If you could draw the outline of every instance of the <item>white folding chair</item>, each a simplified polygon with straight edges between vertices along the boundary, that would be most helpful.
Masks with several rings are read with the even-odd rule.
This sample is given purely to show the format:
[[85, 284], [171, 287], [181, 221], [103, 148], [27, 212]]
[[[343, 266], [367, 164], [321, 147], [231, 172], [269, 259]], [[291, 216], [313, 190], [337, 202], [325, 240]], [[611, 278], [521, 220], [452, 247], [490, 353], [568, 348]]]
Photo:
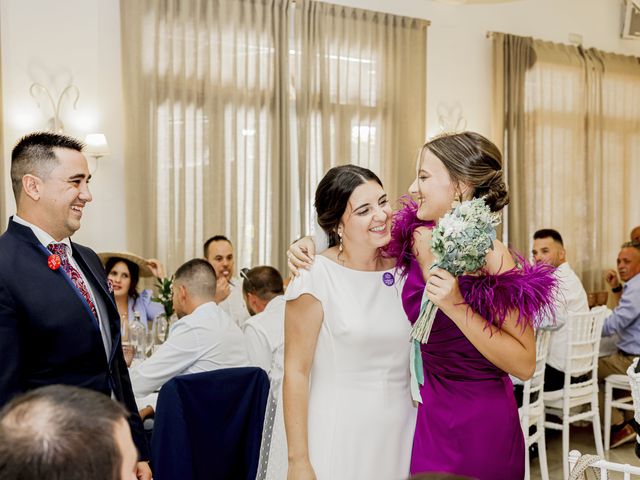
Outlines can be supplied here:
[[[563, 466], [563, 478], [567, 480], [569, 472], [568, 458], [569, 452], [569, 432], [570, 424], [578, 421], [585, 420], [592, 422], [596, 450], [599, 456], [604, 456], [598, 405], [598, 378], [597, 374], [599, 347], [602, 328], [607, 307], [601, 306], [593, 309], [589, 312], [574, 314], [570, 314], [565, 327], [568, 331], [564, 385], [563, 389], [544, 393], [545, 412], [561, 418], [561, 423], [547, 420], [544, 424], [546, 428], [562, 431]], [[578, 383], [571, 383], [571, 377], [587, 376], [587, 379]]]
[[633, 400], [631, 395], [613, 400], [613, 389], [619, 389], [631, 392], [631, 388], [628, 375], [618, 374], [613, 374], [605, 377], [604, 416], [604, 449], [609, 451], [610, 447], [611, 422], [612, 408], [635, 412]]
[[582, 456], [580, 452], [576, 450], [572, 450], [568, 457], [568, 462], [570, 466], [570, 480], [582, 480], [585, 470], [592, 469], [600, 474], [600, 480], [608, 480], [611, 472], [623, 473], [623, 480], [630, 480], [634, 478], [640, 477], [640, 467], [606, 461], [596, 456], [590, 455]]
[[[536, 335], [536, 368], [532, 378], [524, 382], [522, 406], [519, 410], [520, 421], [525, 440], [525, 475], [524, 480], [530, 480], [530, 468], [529, 447], [534, 444], [538, 444], [540, 468], [542, 480], [549, 480], [546, 452], [545, 432], [544, 423], [545, 417], [543, 397], [544, 376], [550, 336], [550, 331], [539, 330]], [[532, 426], [536, 426], [536, 431], [533, 435], [529, 433]]]

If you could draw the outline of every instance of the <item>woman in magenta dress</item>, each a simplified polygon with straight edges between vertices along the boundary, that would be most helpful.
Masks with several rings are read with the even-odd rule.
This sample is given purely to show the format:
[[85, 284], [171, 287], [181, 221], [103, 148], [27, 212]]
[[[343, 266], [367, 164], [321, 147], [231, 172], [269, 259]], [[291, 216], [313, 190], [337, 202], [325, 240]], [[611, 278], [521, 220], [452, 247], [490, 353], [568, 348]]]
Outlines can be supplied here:
[[482, 272], [457, 278], [439, 268], [430, 269], [433, 259], [430, 248], [431, 228], [451, 207], [452, 201], [483, 197], [494, 213], [500, 211], [508, 202], [500, 152], [491, 142], [474, 132], [439, 137], [425, 144], [419, 157], [417, 177], [410, 190], [419, 203], [410, 202], [396, 215], [389, 253], [398, 259], [398, 265], [406, 276], [401, 300], [411, 323], [417, 321], [425, 284], [429, 299], [439, 307], [428, 342], [421, 346], [425, 382], [421, 389], [422, 403], [419, 408], [411, 462], [411, 472], [448, 472], [485, 480], [516, 480], [524, 477], [524, 441], [509, 373], [524, 380], [530, 378], [535, 368], [535, 342], [532, 324], [538, 311], [548, 307], [554, 285], [550, 270], [542, 266], [533, 266], [521, 261], [517, 268], [509, 249], [496, 240]]
[[[518, 257], [518, 265], [509, 250], [500, 241], [495, 241], [482, 272], [455, 278], [443, 269], [431, 268], [434, 260], [430, 249], [431, 229], [450, 209], [454, 201], [482, 197], [493, 212], [499, 212], [509, 201], [504, 181], [501, 154], [495, 145], [479, 134], [466, 132], [438, 137], [425, 144], [418, 158], [417, 177], [409, 191], [419, 202], [407, 202], [404, 208], [395, 214], [391, 241], [386, 252], [397, 259], [397, 266], [406, 277], [401, 299], [409, 320], [413, 323], [418, 319], [423, 292], [426, 286], [429, 298], [439, 309], [427, 344], [421, 345], [424, 377], [412, 452], [411, 473], [444, 472], [463, 475], [482, 480], [516, 480], [524, 477], [524, 441], [509, 373], [526, 381], [535, 370], [535, 340], [532, 325], [540, 310], [550, 309], [556, 284], [551, 269], [545, 265], [530, 265]], [[301, 241], [290, 249], [289, 266], [295, 272], [297, 267], [306, 267], [312, 262], [313, 242]]]

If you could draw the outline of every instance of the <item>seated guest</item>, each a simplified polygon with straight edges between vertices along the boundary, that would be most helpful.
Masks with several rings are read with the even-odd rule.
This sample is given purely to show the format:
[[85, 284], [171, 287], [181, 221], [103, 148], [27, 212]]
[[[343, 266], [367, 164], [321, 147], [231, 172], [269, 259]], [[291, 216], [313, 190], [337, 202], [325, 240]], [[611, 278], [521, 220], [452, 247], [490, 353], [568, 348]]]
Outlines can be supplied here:
[[147, 328], [149, 322], [153, 322], [156, 316], [165, 311], [161, 303], [152, 301], [153, 291], [148, 289], [138, 292], [137, 288], [140, 277], [152, 277], [161, 278], [165, 276], [162, 264], [157, 260], [153, 259], [145, 260], [137, 255], [125, 252], [104, 252], [98, 254], [105, 267], [108, 278], [112, 286], [117, 308], [122, 321], [134, 322], [134, 312], [138, 312], [142, 323]]
[[283, 372], [284, 320], [284, 312], [285, 304], [284, 297], [283, 280], [280, 274], [275, 268], [268, 266], [260, 266], [250, 269], [244, 269], [240, 272], [243, 277], [243, 292], [248, 310], [252, 316], [244, 325], [244, 332], [249, 358], [252, 364], [261, 368], [267, 372], [272, 383], [276, 380], [281, 381]]
[[71, 386], [51, 385], [30, 391], [14, 399], [5, 406], [0, 414], [0, 480], [87, 480], [136, 480], [137, 453], [127, 421], [128, 413], [121, 405], [102, 393]]
[[247, 307], [252, 316], [244, 324], [244, 334], [251, 363], [265, 370], [269, 377], [271, 386], [263, 428], [263, 436], [261, 448], [261, 458], [268, 458], [268, 462], [260, 466], [258, 478], [285, 478], [287, 470], [287, 445], [285, 435], [283, 407], [281, 399], [282, 383], [284, 371], [284, 324], [285, 306], [283, 280], [280, 274], [274, 267], [260, 266], [252, 269], [241, 269], [243, 280], [243, 291]]
[[226, 368], [241, 367], [249, 365], [243, 334], [239, 327], [215, 304], [216, 275], [212, 266], [204, 259], [193, 259], [178, 268], [174, 276], [173, 287], [173, 306], [179, 320], [172, 325], [167, 341], [162, 344], [150, 358], [130, 370], [130, 375], [134, 393], [138, 401], [138, 406], [147, 405], [141, 412], [141, 416], [147, 416], [154, 412], [157, 395], [153, 393], [160, 389], [165, 382], [178, 375], [203, 372]]
[[[610, 316], [605, 319], [602, 335], [607, 336], [617, 333], [619, 337], [617, 344], [618, 351], [612, 355], [600, 358], [598, 368], [598, 376], [601, 381], [611, 374], [621, 374], [626, 375], [626, 371], [635, 357], [640, 356], [640, 274], [640, 242], [628, 242], [622, 245], [617, 261], [618, 272], [611, 270], [605, 273], [605, 279], [610, 286], [617, 304]], [[631, 425], [625, 423], [622, 415], [617, 409], [613, 409], [612, 416], [612, 428], [611, 449], [635, 438], [635, 433]]]
[[558, 280], [558, 290], [555, 303], [555, 314], [553, 318], [546, 318], [541, 321], [540, 328], [547, 328], [551, 330], [548, 353], [545, 371], [544, 390], [548, 391], [561, 390], [564, 385], [564, 373], [566, 362], [566, 345], [568, 341], [568, 331], [566, 324], [570, 313], [583, 313], [589, 311], [587, 294], [580, 280], [566, 260], [566, 253], [560, 233], [552, 229], [541, 229], [534, 233], [534, 240], [532, 254], [536, 263], [544, 263], [556, 267], [554, 274]]
[[633, 228], [630, 234], [630, 240], [633, 242], [640, 242], [640, 226], [635, 226], [637, 227]]
[[204, 258], [214, 267], [217, 277], [217, 288], [216, 303], [242, 328], [243, 324], [250, 316], [243, 299], [241, 281], [240, 279], [234, 277], [235, 260], [233, 246], [228, 238], [222, 235], [215, 235], [207, 240], [204, 245]]

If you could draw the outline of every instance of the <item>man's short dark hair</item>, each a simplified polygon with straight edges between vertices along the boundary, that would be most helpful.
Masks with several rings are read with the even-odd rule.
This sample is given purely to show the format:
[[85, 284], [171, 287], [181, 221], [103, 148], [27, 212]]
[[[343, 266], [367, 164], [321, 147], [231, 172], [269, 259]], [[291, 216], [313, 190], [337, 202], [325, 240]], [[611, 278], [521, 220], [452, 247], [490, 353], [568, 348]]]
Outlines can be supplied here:
[[46, 179], [59, 162], [54, 150], [56, 148], [75, 150], [81, 152], [85, 145], [78, 140], [69, 136], [50, 132], [34, 132], [21, 138], [12, 150], [11, 161], [11, 179], [14, 196], [17, 203], [22, 187], [22, 179], [24, 175], [31, 174]]
[[25, 480], [119, 480], [123, 459], [115, 434], [117, 423], [126, 420], [128, 413], [122, 406], [103, 394], [94, 391], [71, 386], [51, 385], [31, 391], [12, 400], [0, 411], [0, 480], [18, 479]]
[[244, 294], [253, 293], [263, 300], [269, 301], [273, 298], [284, 293], [282, 277], [278, 270], [270, 266], [260, 266], [250, 269], [241, 269], [241, 275], [244, 279], [242, 287]]
[[203, 259], [196, 258], [188, 261], [177, 269], [174, 276], [174, 282], [178, 282], [185, 285], [190, 294], [200, 298], [209, 298], [215, 296], [216, 288], [216, 283], [217, 277], [214, 269], [209, 262]]
[[555, 241], [559, 243], [560, 245], [564, 246], [562, 237], [559, 232], [553, 229], [541, 229], [537, 231], [533, 235], [534, 240], [538, 239], [551, 238]]
[[208, 251], [209, 245], [213, 242], [221, 241], [225, 241], [229, 243], [230, 245], [234, 245], [232, 243], [226, 236], [222, 235], [215, 235], [211, 237], [204, 243], [203, 249], [204, 257], [205, 258], [209, 257], [208, 256]]

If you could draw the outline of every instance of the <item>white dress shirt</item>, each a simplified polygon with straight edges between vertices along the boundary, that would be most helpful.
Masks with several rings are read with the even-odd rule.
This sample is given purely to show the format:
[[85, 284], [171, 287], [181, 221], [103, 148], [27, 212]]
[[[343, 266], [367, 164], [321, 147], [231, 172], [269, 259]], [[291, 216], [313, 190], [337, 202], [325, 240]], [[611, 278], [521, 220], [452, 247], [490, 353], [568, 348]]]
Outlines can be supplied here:
[[155, 408], [156, 395], [149, 395], [161, 388], [164, 383], [178, 375], [211, 371], [219, 369], [249, 366], [249, 362], [242, 331], [213, 301], [199, 306], [190, 314], [183, 317], [172, 325], [167, 341], [160, 346], [151, 357], [131, 369], [130, 374], [133, 391], [140, 408], [150, 404]]
[[24, 226], [30, 228], [40, 243], [46, 248], [52, 243], [61, 243], [65, 245], [69, 262], [79, 273], [86, 286], [92, 301], [95, 307], [98, 318], [98, 323], [106, 355], [108, 360], [112, 347], [112, 341], [106, 312], [101, 311], [104, 307], [102, 303], [96, 300], [96, 296], [90, 283], [87, 279], [84, 273], [73, 257], [73, 252], [69, 236], [58, 242], [49, 234], [36, 225], [32, 224], [15, 214], [13, 217], [13, 221]]
[[220, 308], [232, 318], [240, 328], [243, 328], [244, 323], [250, 316], [244, 301], [242, 290], [242, 286], [243, 280], [236, 278], [232, 278], [230, 282], [230, 294], [224, 301], [219, 304]]
[[245, 322], [244, 332], [249, 358], [252, 364], [261, 368], [267, 372], [272, 383], [282, 378], [283, 372], [284, 330], [285, 301], [284, 296], [280, 295], [272, 299], [267, 305], [264, 311], [253, 316]]
[[580, 280], [567, 262], [565, 262], [556, 268], [554, 273], [558, 281], [558, 294], [556, 300], [555, 316], [552, 318], [546, 318], [541, 323], [541, 328], [548, 328], [552, 330], [549, 343], [549, 349], [547, 359], [547, 364], [560, 371], [564, 371], [566, 362], [566, 347], [568, 340], [568, 331], [566, 324], [569, 314], [574, 313], [583, 313], [589, 311], [587, 294]]

